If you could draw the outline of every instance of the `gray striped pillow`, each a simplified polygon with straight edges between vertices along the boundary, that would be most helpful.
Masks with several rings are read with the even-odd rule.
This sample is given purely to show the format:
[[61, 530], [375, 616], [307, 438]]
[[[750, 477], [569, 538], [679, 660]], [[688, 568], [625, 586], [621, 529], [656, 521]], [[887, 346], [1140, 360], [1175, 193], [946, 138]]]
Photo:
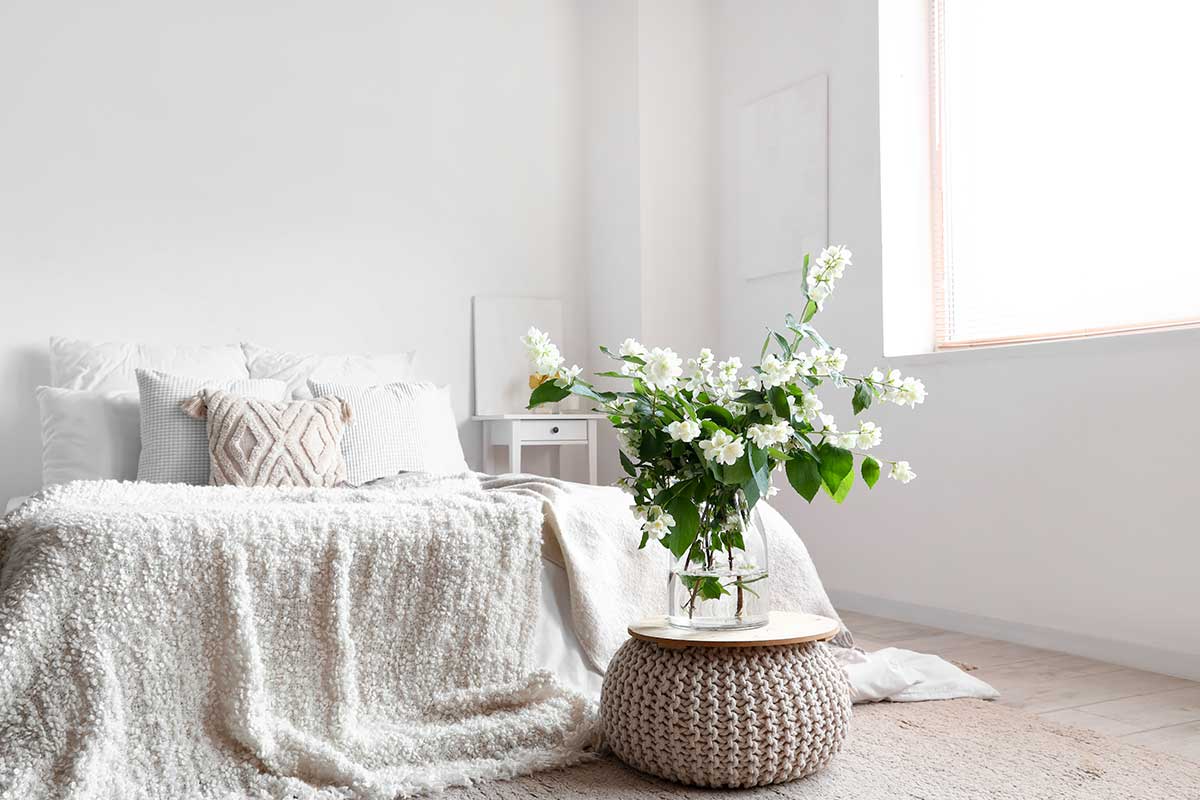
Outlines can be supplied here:
[[353, 408], [354, 422], [346, 428], [342, 442], [347, 471], [347, 482], [355, 485], [409, 471], [450, 474], [468, 471], [458, 434], [448, 387], [439, 387], [429, 382], [403, 382], [374, 386], [360, 386], [309, 381], [309, 387], [315, 397], [339, 397]]
[[287, 385], [281, 381], [262, 379], [244, 379], [225, 381], [215, 381], [168, 374], [156, 371], [137, 369], [136, 374], [140, 399], [142, 449], [139, 459], [137, 477], [139, 481], [162, 483], [208, 484], [210, 479], [210, 462], [205, 421], [188, 417], [179, 404], [204, 389], [219, 390], [270, 401], [282, 401]]

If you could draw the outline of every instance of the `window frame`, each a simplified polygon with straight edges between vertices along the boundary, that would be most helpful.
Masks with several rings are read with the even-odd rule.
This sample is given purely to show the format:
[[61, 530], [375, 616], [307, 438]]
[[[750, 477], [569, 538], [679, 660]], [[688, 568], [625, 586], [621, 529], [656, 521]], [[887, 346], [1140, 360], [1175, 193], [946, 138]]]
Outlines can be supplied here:
[[932, 272], [933, 350], [939, 352], [1039, 342], [1049, 342], [1128, 334], [1200, 328], [1200, 316], [1103, 326], [1024, 333], [1007, 336], [952, 340], [949, 335], [953, 329], [953, 307], [949, 301], [953, 275], [951, 188], [946, 177], [953, 154], [946, 118], [945, 0], [928, 0], [929, 33], [928, 37], [929, 81], [930, 203]]

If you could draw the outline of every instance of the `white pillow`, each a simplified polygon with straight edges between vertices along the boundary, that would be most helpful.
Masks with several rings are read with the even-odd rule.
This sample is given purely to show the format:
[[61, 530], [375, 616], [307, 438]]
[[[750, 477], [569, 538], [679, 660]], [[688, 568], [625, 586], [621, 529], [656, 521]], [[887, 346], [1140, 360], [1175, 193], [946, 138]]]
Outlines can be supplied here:
[[287, 383], [289, 396], [295, 399], [308, 399], [312, 397], [308, 382], [331, 383], [350, 385], [376, 385], [412, 380], [415, 376], [413, 371], [414, 353], [410, 351], [391, 354], [364, 355], [310, 354], [281, 352], [244, 342], [242, 345], [250, 377], [257, 379], [277, 379]]
[[217, 380], [231, 380], [249, 377], [244, 354], [238, 345], [178, 347], [168, 345], [115, 342], [99, 342], [58, 337], [52, 337], [49, 344], [51, 379], [52, 386], [80, 390], [107, 391], [137, 391], [136, 369], [159, 370], [179, 375]]
[[139, 456], [141, 448], [139, 404], [137, 392], [110, 392], [82, 391], [41, 386], [35, 390], [40, 412], [42, 436], [42, 469], [43, 487], [78, 480], [136, 480]]
[[340, 397], [350, 405], [354, 420], [346, 429], [342, 444], [347, 470], [347, 482], [355, 485], [409, 471], [449, 474], [469, 471], [458, 436], [449, 387], [439, 387], [429, 382], [405, 382], [374, 386], [358, 386], [310, 381], [309, 388], [315, 397]]
[[281, 381], [244, 379], [229, 381], [212, 380], [167, 374], [162, 372], [138, 369], [136, 373], [140, 399], [140, 425], [142, 446], [137, 471], [137, 480], [158, 483], [208, 484], [210, 477], [210, 458], [208, 448], [206, 421], [188, 416], [180, 406], [181, 402], [194, 396], [203, 389], [220, 390], [274, 402], [285, 400], [285, 384]]

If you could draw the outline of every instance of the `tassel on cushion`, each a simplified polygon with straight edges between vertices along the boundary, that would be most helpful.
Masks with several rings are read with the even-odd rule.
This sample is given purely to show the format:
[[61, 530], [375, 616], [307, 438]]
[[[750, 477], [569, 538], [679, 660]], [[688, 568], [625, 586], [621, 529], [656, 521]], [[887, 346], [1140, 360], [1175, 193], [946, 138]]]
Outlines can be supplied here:
[[341, 419], [344, 424], [350, 424], [353, 420], [353, 413], [351, 405], [346, 400], [339, 398], [337, 398], [340, 404], [341, 410]]
[[207, 391], [201, 391], [195, 395], [180, 402], [180, 409], [188, 416], [197, 419], [204, 419], [207, 415]]

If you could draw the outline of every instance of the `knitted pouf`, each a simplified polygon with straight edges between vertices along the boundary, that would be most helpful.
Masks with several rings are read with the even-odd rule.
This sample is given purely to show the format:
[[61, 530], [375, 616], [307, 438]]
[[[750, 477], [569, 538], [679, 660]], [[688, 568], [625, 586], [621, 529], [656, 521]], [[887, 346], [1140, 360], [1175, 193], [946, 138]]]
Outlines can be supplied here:
[[843, 671], [821, 642], [772, 646], [727, 648], [705, 647], [668, 648], [631, 637], [610, 662], [603, 684], [601, 710], [606, 743], [619, 758], [638, 770], [682, 783], [710, 787], [746, 787], [782, 782], [804, 777], [823, 767], [840, 748], [847, 732], [851, 711], [849, 687]]

